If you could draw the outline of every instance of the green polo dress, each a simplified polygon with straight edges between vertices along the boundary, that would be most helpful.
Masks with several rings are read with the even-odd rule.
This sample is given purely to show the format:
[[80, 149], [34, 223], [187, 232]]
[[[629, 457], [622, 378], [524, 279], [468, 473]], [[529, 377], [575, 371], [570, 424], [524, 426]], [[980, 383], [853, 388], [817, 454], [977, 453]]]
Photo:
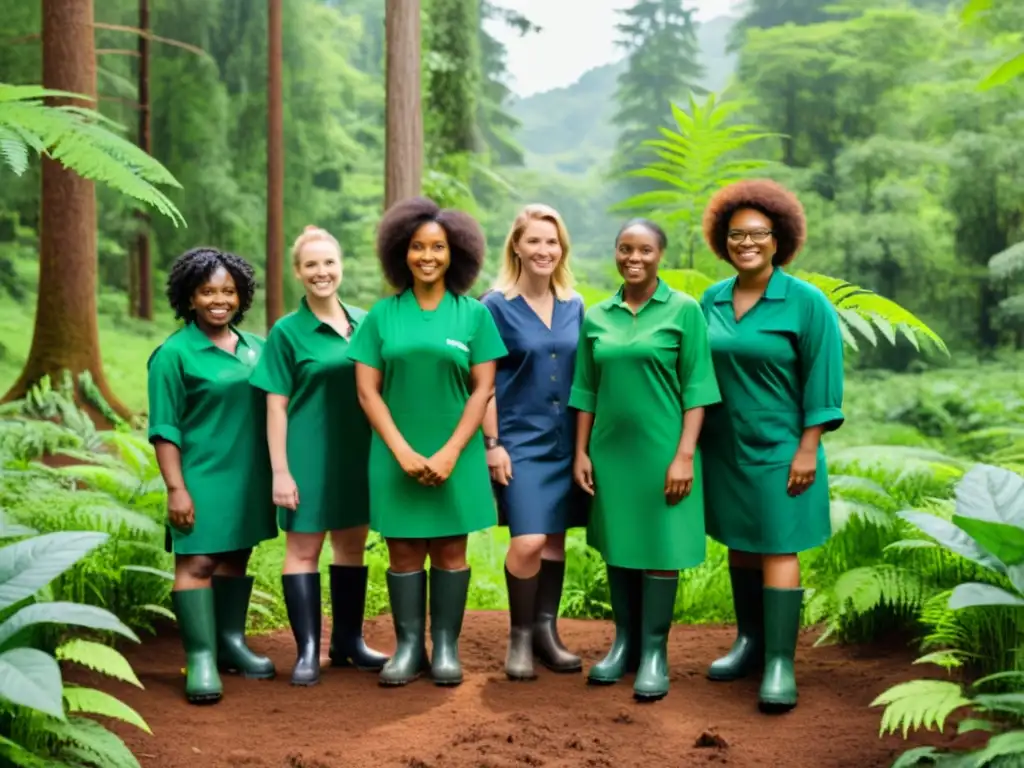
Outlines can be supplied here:
[[[352, 337], [348, 353], [351, 359], [383, 372], [382, 396], [400, 433], [413, 449], [427, 459], [444, 446], [454, 432], [471, 392], [471, 367], [503, 357], [507, 352], [490, 313], [479, 300], [446, 292], [436, 310], [421, 310], [411, 289], [375, 303]], [[497, 517], [486, 460], [482, 429], [478, 429], [460, 456], [449, 479], [439, 486], [427, 487], [407, 475], [377, 433], [372, 434], [369, 465], [371, 525], [386, 538], [427, 538], [462, 535], [496, 525]]]
[[[368, 461], [371, 431], [357, 397], [353, 362], [347, 357], [349, 342], [328, 323], [320, 321], [303, 298], [298, 309], [282, 318], [271, 329], [263, 354], [251, 378], [251, 384], [264, 392], [288, 397], [286, 446], [289, 470], [299, 490], [299, 505], [296, 511], [278, 507], [278, 524], [281, 530], [304, 533], [319, 533], [364, 525], [369, 522]], [[356, 329], [366, 314], [364, 310], [341, 303], [352, 327]]]
[[167, 338], [148, 359], [149, 440], [164, 439], [180, 449], [184, 482], [194, 504], [195, 526], [187, 533], [168, 525], [173, 553], [181, 555], [217, 554], [254, 547], [261, 542], [276, 537], [270, 463], [266, 435], [266, 398], [248, 383], [265, 344], [260, 336], [234, 329], [239, 339], [234, 356], [216, 346], [195, 324], [189, 323]]
[[712, 367], [705, 321], [698, 302], [660, 280], [652, 297], [635, 315], [623, 299], [622, 289], [587, 312], [580, 335], [569, 406], [596, 415], [588, 448], [594, 471], [595, 496], [587, 533], [588, 543], [600, 552], [607, 565], [630, 569], [677, 570], [693, 567], [704, 561], [706, 547], [700, 450], [694, 457], [694, 480], [691, 493], [676, 506], [669, 506], [664, 494], [666, 473], [677, 452], [682, 432], [684, 411], [719, 403], [720, 396]]
[[826, 431], [838, 429], [844, 421], [842, 406], [844, 382], [843, 346], [837, 313], [821, 290], [776, 268], [761, 299], [737, 322], [732, 301], [735, 277], [715, 284], [704, 293], [701, 304], [707, 320], [715, 371], [722, 393], [722, 406], [708, 412], [702, 434], [708, 534], [733, 550], [764, 554], [785, 554], [801, 552], [824, 543], [831, 534], [828, 478], [824, 446], [818, 446], [816, 480], [800, 496], [792, 497], [786, 492], [791, 465], [804, 429], [822, 425]]

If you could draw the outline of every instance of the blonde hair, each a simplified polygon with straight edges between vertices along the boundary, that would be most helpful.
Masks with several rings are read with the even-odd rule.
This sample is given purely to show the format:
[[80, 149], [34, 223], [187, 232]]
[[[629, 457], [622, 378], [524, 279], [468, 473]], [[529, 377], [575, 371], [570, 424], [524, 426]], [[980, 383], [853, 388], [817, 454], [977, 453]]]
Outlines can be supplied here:
[[499, 291], [507, 298], [512, 298], [518, 295], [517, 283], [522, 271], [522, 262], [514, 248], [531, 221], [547, 221], [555, 226], [562, 251], [562, 255], [551, 277], [552, 290], [558, 300], [566, 300], [572, 297], [575, 280], [569, 264], [570, 248], [569, 235], [560, 215], [554, 208], [543, 204], [529, 204], [522, 209], [516, 217], [506, 239], [501, 263], [494, 287], [494, 291]]
[[343, 255], [343, 251], [339, 243], [334, 236], [327, 231], [314, 225], [307, 225], [301, 234], [297, 237], [292, 246], [291, 251], [293, 266], [298, 267], [301, 254], [304, 247], [310, 243], [321, 241], [330, 242], [337, 249], [340, 260]]

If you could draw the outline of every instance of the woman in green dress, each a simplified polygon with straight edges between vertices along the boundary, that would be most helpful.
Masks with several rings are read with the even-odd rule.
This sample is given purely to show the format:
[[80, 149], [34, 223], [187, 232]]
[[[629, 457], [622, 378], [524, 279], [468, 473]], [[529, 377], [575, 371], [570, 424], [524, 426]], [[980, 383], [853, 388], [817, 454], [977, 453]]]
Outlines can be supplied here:
[[218, 671], [240, 673], [249, 678], [272, 678], [276, 672], [270, 659], [251, 652], [245, 641], [246, 619], [254, 580], [246, 574], [252, 547], [277, 535], [271, 498], [270, 466], [266, 440], [264, 399], [248, 383], [265, 344], [262, 337], [237, 329], [252, 302], [256, 285], [252, 267], [238, 256], [203, 246], [184, 253], [173, 263], [166, 293], [177, 318], [186, 321], [155, 350], [148, 361], [149, 434], [168, 493], [168, 548], [176, 555], [172, 600], [186, 654], [186, 697], [193, 703], [218, 701], [223, 693]]
[[380, 670], [388, 657], [367, 647], [362, 636], [368, 571], [364, 563], [369, 518], [368, 457], [371, 431], [357, 399], [353, 364], [347, 355], [350, 337], [367, 313], [342, 302], [337, 295], [342, 281], [342, 250], [336, 239], [324, 229], [308, 226], [292, 247], [293, 269], [305, 292], [298, 309], [278, 321], [269, 333], [264, 352], [250, 383], [266, 393], [268, 439], [273, 475], [273, 499], [278, 511], [278, 525], [288, 536], [282, 578], [284, 598], [297, 648], [297, 658], [290, 681], [296, 685], [313, 685], [319, 681], [321, 640], [321, 583], [319, 560], [327, 532], [331, 538], [330, 588], [333, 622], [329, 656], [332, 666], [353, 666], [362, 670]]
[[614, 684], [628, 671], [636, 671], [634, 694], [638, 700], [658, 700], [669, 691], [667, 643], [678, 585], [678, 571], [699, 565], [705, 558], [705, 543], [701, 459], [698, 443], [706, 408], [721, 401], [712, 368], [705, 319], [696, 300], [669, 287], [657, 273], [668, 240], [659, 226], [643, 219], [627, 222], [616, 239], [615, 260], [624, 282], [615, 295], [588, 310], [581, 330], [569, 405], [579, 411], [573, 477], [593, 498], [587, 540], [605, 559], [615, 625], [615, 639], [607, 656], [588, 671], [588, 683]]
[[712, 680], [727, 681], [744, 677], [764, 665], [759, 700], [763, 711], [787, 711], [797, 704], [797, 690], [793, 666], [803, 599], [797, 553], [823, 544], [831, 534], [827, 469], [821, 434], [841, 427], [844, 380], [843, 347], [838, 317], [827, 297], [813, 285], [785, 273], [782, 267], [794, 260], [806, 237], [804, 210], [794, 195], [769, 179], [738, 182], [720, 190], [709, 202], [702, 221], [706, 240], [715, 253], [733, 266], [737, 274], [708, 288], [701, 301], [708, 325], [715, 370], [722, 393], [722, 407], [709, 411], [701, 442], [704, 453], [707, 531], [728, 548], [738, 636], [729, 653], [711, 664], [707, 674]]
[[481, 426], [488, 400], [493, 395], [497, 360], [507, 353], [490, 312], [477, 300], [466, 295], [481, 270], [486, 242], [478, 224], [464, 212], [440, 209], [433, 201], [420, 197], [399, 202], [386, 212], [379, 226], [377, 250], [384, 275], [397, 293], [374, 304], [353, 335], [348, 354], [355, 361], [358, 398], [373, 429], [369, 465], [371, 525], [386, 538], [391, 563], [386, 576], [398, 646], [379, 676], [382, 685], [406, 685], [426, 670], [425, 627], [428, 582], [424, 561], [430, 556], [429, 596], [432, 651], [428, 667], [435, 684], [458, 685], [463, 678], [458, 648], [470, 577], [466, 559], [467, 534], [496, 525], [497, 520]]

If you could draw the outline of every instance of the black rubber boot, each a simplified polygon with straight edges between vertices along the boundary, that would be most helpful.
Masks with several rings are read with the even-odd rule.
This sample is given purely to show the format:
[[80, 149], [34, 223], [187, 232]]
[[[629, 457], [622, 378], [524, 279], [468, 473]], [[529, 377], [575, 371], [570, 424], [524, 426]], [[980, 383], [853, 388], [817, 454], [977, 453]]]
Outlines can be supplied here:
[[389, 570], [386, 575], [392, 614], [396, 633], [397, 645], [395, 652], [379, 673], [379, 684], [386, 686], [403, 686], [417, 679], [428, 666], [425, 644], [427, 590], [427, 576], [424, 570], [408, 573], [395, 573]]
[[557, 626], [559, 607], [562, 595], [566, 562], [542, 559], [538, 582], [535, 621], [533, 631], [533, 652], [545, 667], [558, 673], [574, 673], [582, 670], [582, 661], [580, 657], [568, 651], [558, 635]]
[[459, 642], [465, 610], [471, 573], [469, 568], [453, 571], [431, 567], [430, 575], [430, 633], [432, 642], [431, 675], [436, 685], [455, 686], [462, 683], [463, 675], [459, 652]]
[[745, 677], [762, 665], [764, 658], [763, 628], [764, 624], [763, 597], [763, 572], [759, 569], [750, 569], [730, 567], [730, 577], [737, 623], [737, 636], [730, 651], [724, 656], [714, 661], [708, 668], [707, 677], [714, 681], [732, 681]]
[[642, 628], [643, 571], [609, 566], [607, 570], [610, 596], [615, 624], [615, 637], [611, 648], [605, 658], [589, 669], [587, 675], [587, 683], [605, 685], [616, 683], [627, 673], [637, 671], [640, 657]]
[[319, 682], [322, 617], [321, 610], [321, 579], [319, 571], [314, 573], [286, 574], [282, 576], [283, 592], [288, 615], [297, 649], [297, 660], [292, 672], [291, 681], [292, 685], [307, 686], [314, 685]]
[[237, 577], [214, 575], [212, 579], [218, 635], [218, 664], [221, 671], [240, 674], [249, 679], [269, 679], [275, 677], [275, 669], [271, 658], [254, 653], [247, 645], [245, 635], [247, 614], [255, 578], [249, 576]]
[[505, 577], [509, 600], [510, 629], [505, 664], [506, 675], [511, 680], [531, 680], [536, 678], [533, 663], [532, 641], [538, 582], [538, 575], [525, 579], [519, 578], [510, 573], [506, 566]]
[[172, 591], [172, 605], [176, 615], [186, 659], [186, 677], [185, 692], [187, 700], [193, 704], [206, 704], [218, 702], [222, 697], [222, 684], [217, 668], [216, 648], [217, 644], [213, 592], [208, 588]]
[[643, 615], [642, 654], [634, 685], [634, 697], [640, 701], [655, 701], [664, 697], [669, 692], [669, 668], [667, 654], [667, 642], [673, 616], [675, 600], [679, 582], [678, 576], [668, 578], [645, 574], [643, 578]]
[[364, 641], [363, 630], [368, 573], [367, 566], [331, 565], [329, 572], [333, 621], [329, 657], [333, 667], [353, 666], [362, 671], [379, 671], [388, 660], [388, 656], [368, 647]]

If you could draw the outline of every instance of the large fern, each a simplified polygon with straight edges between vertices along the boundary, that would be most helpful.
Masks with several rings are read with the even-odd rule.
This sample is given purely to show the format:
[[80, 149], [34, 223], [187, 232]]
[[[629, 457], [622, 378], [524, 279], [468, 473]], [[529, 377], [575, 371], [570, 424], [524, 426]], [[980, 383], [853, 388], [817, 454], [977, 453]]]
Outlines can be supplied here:
[[0, 83], [0, 154], [14, 173], [19, 176], [28, 168], [29, 150], [49, 157], [85, 178], [103, 183], [153, 207], [173, 221], [175, 225], [184, 224], [184, 217], [167, 196], [153, 185], [163, 185], [180, 188], [180, 184], [165, 167], [133, 143], [114, 132], [119, 126], [93, 109], [70, 105], [50, 106], [43, 103], [43, 98], [52, 97], [91, 101], [82, 95], [35, 86]]

